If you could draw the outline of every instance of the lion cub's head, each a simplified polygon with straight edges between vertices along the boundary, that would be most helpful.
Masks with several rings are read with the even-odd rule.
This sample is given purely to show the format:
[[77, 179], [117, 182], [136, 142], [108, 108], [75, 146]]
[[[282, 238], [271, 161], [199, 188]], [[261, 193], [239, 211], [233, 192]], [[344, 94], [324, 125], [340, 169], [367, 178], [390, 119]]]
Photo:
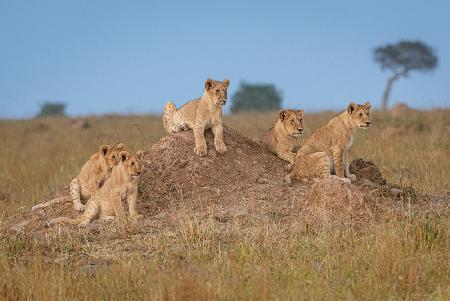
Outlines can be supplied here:
[[143, 156], [143, 152], [142, 150], [138, 150], [135, 154], [132, 154], [126, 151], [121, 151], [120, 154], [120, 159], [122, 164], [126, 171], [131, 177], [135, 178], [139, 177], [139, 176], [142, 171], [142, 167], [141, 160]]
[[348, 112], [351, 118], [353, 125], [356, 127], [367, 129], [370, 125], [371, 124], [370, 115], [370, 111], [371, 105], [368, 101], [362, 105], [351, 102], [348, 106], [347, 108], [347, 112]]
[[208, 95], [213, 102], [218, 106], [224, 106], [227, 100], [227, 89], [230, 83], [228, 79], [226, 79], [222, 82], [210, 79], [205, 80], [205, 90]]
[[99, 154], [101, 159], [102, 158], [106, 164], [108, 170], [112, 169], [114, 166], [118, 164], [118, 153], [119, 152], [115, 151], [115, 148], [109, 145], [101, 145], [99, 149]]
[[303, 110], [297, 110], [285, 109], [279, 111], [279, 118], [282, 122], [284, 126], [287, 131], [289, 136], [292, 136], [297, 137], [301, 135], [303, 130], [303, 122], [302, 124], [303, 116]]
[[119, 153], [125, 149], [125, 145], [123, 143], [119, 143], [117, 146], [113, 147], [109, 145], [102, 145], [99, 150], [99, 153], [104, 159], [108, 168], [108, 169], [112, 169], [113, 167], [119, 163]]

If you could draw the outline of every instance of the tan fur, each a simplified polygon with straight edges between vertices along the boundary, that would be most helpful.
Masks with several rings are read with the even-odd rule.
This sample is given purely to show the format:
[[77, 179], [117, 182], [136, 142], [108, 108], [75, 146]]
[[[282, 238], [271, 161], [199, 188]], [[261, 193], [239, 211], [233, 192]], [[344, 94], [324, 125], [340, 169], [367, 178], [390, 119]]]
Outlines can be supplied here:
[[130, 217], [134, 219], [140, 217], [137, 211], [136, 206], [138, 191], [138, 184], [139, 176], [142, 170], [141, 163], [143, 152], [139, 150], [134, 156], [125, 151], [119, 153], [120, 158], [120, 162], [117, 166], [113, 168], [111, 175], [106, 182], [89, 200], [86, 206], [86, 210], [81, 217], [74, 219], [63, 217], [56, 218], [50, 221], [48, 225], [53, 225], [57, 223], [64, 223], [75, 224], [80, 226], [84, 226], [88, 224], [96, 218], [105, 219], [109, 219], [115, 217], [122, 220], [126, 218], [125, 210], [123, 204], [126, 200], [128, 204]]
[[303, 110], [294, 110], [287, 109], [279, 111], [279, 116], [274, 125], [262, 135], [260, 141], [263, 147], [269, 151], [275, 153], [280, 158], [293, 164], [296, 153], [301, 144], [301, 140], [300, 136], [303, 130], [303, 125], [302, 121], [303, 117]]
[[353, 137], [358, 128], [368, 128], [370, 124], [370, 103], [367, 102], [361, 106], [350, 102], [346, 111], [335, 117], [325, 126], [314, 132], [304, 143], [296, 154], [295, 161], [292, 171], [287, 179], [288, 181], [292, 178], [303, 180], [309, 178], [320, 178], [329, 177], [333, 169], [339, 178], [346, 178], [354, 180], [355, 176], [349, 172], [347, 155], [352, 143]]
[[222, 82], [209, 79], [205, 81], [205, 89], [202, 97], [188, 102], [177, 110], [175, 106], [171, 101], [167, 103], [164, 108], [163, 123], [165, 130], [170, 133], [191, 129], [193, 130], [195, 145], [194, 152], [201, 157], [207, 155], [207, 147], [204, 135], [205, 130], [211, 128], [214, 135], [214, 145], [217, 152], [221, 154], [225, 153], [227, 149], [223, 139], [222, 106], [227, 102], [227, 89], [230, 81], [226, 79]]
[[121, 143], [114, 147], [109, 146], [111, 145], [102, 145], [99, 150], [99, 151], [92, 155], [88, 161], [83, 165], [78, 176], [71, 181], [69, 186], [70, 190], [70, 195], [74, 205], [75, 210], [81, 211], [85, 209], [85, 205], [81, 202], [86, 202], [105, 182], [109, 176], [113, 167], [119, 163], [119, 152], [124, 150], [125, 146]]

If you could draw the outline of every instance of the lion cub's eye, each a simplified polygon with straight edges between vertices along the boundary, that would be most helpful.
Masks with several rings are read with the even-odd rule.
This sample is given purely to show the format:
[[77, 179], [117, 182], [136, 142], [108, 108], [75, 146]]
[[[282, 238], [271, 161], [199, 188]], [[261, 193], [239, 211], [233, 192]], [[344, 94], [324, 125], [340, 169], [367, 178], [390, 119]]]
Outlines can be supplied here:
[[135, 165], [135, 163], [133, 162], [131, 162], [131, 165]]
[[218, 90], [217, 88], [216, 93], [219, 94], [220, 92], [219, 88]]
[[359, 113], [359, 117], [362, 117], [364, 115], [361, 113]]

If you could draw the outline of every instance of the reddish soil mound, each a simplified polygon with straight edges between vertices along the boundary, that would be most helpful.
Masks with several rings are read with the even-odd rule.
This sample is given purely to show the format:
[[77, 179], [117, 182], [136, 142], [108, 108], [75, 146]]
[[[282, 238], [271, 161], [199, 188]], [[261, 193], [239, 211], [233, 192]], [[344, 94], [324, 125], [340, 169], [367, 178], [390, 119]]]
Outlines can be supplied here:
[[361, 183], [366, 180], [370, 181], [375, 184], [380, 185], [385, 185], [387, 180], [383, 178], [378, 168], [373, 161], [367, 160], [369, 159], [360, 158], [352, 161], [349, 167], [351, 173], [355, 174], [357, 179], [355, 184]]
[[402, 118], [408, 115], [416, 113], [418, 111], [404, 103], [398, 103], [392, 107], [390, 111], [391, 115], [395, 118]]
[[147, 150], [145, 154], [146, 167], [141, 177], [142, 208], [143, 213], [147, 215], [155, 215], [162, 211], [174, 209], [181, 207], [199, 212], [216, 212], [228, 209], [232, 207], [269, 212], [289, 211], [300, 203], [299, 200], [304, 193], [307, 186], [298, 184], [291, 187], [284, 184], [283, 179], [286, 174], [286, 163], [263, 149], [255, 142], [241, 135], [232, 129], [224, 128], [225, 142], [229, 151], [221, 156], [214, 150], [212, 133], [208, 131], [206, 135], [208, 146], [208, 155], [200, 158], [193, 153], [194, 144], [192, 132], [183, 132], [170, 135], [162, 139]]
[[[261, 222], [287, 222], [319, 224], [333, 222], [344, 223], [364, 221], [377, 219], [378, 213], [382, 211], [390, 211], [389, 206], [379, 206], [384, 199], [374, 192], [385, 186], [385, 182], [374, 163], [368, 160], [360, 159], [353, 162], [351, 168], [358, 178], [354, 185], [347, 184], [337, 179], [328, 179], [309, 184], [295, 182], [291, 185], [284, 184], [283, 180], [287, 163], [260, 147], [259, 144], [241, 135], [231, 128], [224, 128], [225, 142], [228, 149], [226, 154], [220, 155], [214, 150], [212, 133], [207, 131], [208, 156], [199, 158], [193, 151], [194, 144], [192, 131], [176, 133], [167, 136], [145, 150], [144, 169], [139, 186], [140, 196], [139, 208], [147, 220], [160, 220], [164, 217], [179, 217], [181, 213], [212, 218], [220, 224], [238, 220], [245, 225], [254, 225]], [[64, 215], [75, 216], [70, 200], [47, 208], [17, 215], [5, 223], [9, 228], [13, 227], [17, 230], [24, 229], [28, 232], [45, 231], [46, 222], [51, 218]], [[54, 197], [67, 195], [67, 187]], [[386, 195], [391, 196], [389, 188], [382, 188]]]

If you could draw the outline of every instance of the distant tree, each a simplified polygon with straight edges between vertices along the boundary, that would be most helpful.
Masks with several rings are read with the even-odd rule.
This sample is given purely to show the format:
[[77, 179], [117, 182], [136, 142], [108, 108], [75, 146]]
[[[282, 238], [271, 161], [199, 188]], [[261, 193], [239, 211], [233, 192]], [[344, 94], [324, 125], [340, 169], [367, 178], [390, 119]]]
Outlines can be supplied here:
[[386, 111], [388, 107], [388, 101], [393, 83], [401, 77], [408, 77], [411, 71], [429, 71], [434, 69], [437, 65], [438, 59], [431, 47], [420, 41], [401, 41], [395, 44], [388, 44], [384, 46], [376, 48], [374, 51], [374, 58], [376, 62], [380, 64], [382, 69], [389, 69], [392, 73], [387, 82], [383, 95], [381, 107], [383, 111]]
[[59, 116], [64, 116], [66, 115], [65, 111], [66, 107], [66, 104], [61, 102], [45, 102], [45, 103], [41, 105], [40, 113], [36, 116], [38, 117]]
[[234, 113], [244, 111], [271, 111], [280, 109], [282, 100], [281, 93], [277, 90], [275, 86], [271, 84], [257, 84], [241, 83], [238, 91], [236, 91], [232, 97], [231, 113]]

